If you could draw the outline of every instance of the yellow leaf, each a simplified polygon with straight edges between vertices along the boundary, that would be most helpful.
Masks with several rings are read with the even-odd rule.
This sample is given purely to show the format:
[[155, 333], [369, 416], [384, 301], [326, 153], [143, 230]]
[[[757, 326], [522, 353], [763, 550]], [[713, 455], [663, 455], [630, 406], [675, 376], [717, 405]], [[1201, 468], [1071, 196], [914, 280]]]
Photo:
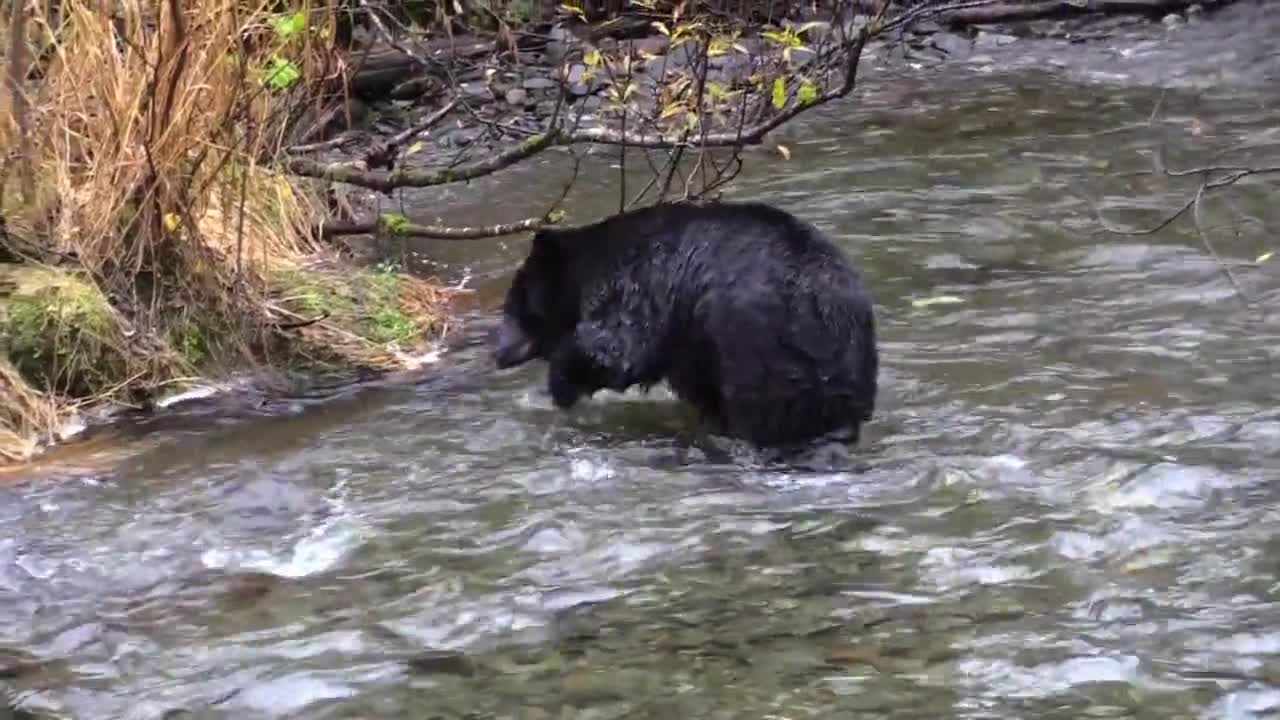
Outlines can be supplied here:
[[929, 298], [924, 298], [913, 300], [912, 303], [913, 307], [925, 307], [933, 305], [946, 304], [959, 304], [964, 302], [964, 299], [954, 296], [944, 296], [936, 296]]
[[593, 49], [584, 54], [583, 61], [589, 67], [595, 67], [599, 65], [601, 61], [601, 52], [597, 49]]
[[798, 90], [797, 97], [798, 102], [802, 105], [808, 105], [816, 101], [818, 97], [817, 87], [812, 81], [805, 79]]
[[1269, 251], [1262, 254], [1257, 258], [1255, 262], [1260, 264], [1269, 260], [1273, 258], [1275, 254], [1274, 251]]
[[174, 232], [179, 228], [181, 221], [179, 217], [174, 213], [170, 212], [165, 214], [163, 217], [163, 222], [165, 229], [169, 232]]
[[672, 103], [663, 108], [658, 119], [665, 119], [672, 116], [680, 111], [684, 110], [684, 106], [679, 103]]
[[774, 81], [772, 89], [772, 104], [775, 109], [781, 110], [786, 105], [786, 95], [785, 82], [781, 77], [777, 77]]
[[419, 152], [424, 148], [423, 143], [419, 141], [411, 144], [405, 151], [406, 155], [411, 155], [415, 154]]
[[560, 9], [567, 12], [577, 15], [580, 17], [585, 17], [585, 13], [583, 9], [576, 5], [572, 5], [565, 3], [560, 4]]
[[778, 144], [776, 148], [780, 155], [786, 160], [790, 160], [791, 156], [790, 150], [784, 145]]

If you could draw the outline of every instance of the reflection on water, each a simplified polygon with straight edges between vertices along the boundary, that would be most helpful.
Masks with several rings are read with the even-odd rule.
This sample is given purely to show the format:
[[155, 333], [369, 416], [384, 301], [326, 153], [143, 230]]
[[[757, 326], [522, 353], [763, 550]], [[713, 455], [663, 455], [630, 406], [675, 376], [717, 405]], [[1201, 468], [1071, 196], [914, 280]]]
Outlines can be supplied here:
[[[1280, 489], [1280, 413], [1276, 401], [1280, 265], [1246, 265], [1276, 244], [1280, 206], [1258, 185], [1206, 206], [1219, 249], [1260, 311], [1247, 311], [1193, 231], [1181, 225], [1153, 236], [1097, 237], [1084, 192], [1116, 223], [1146, 225], [1186, 199], [1190, 186], [1129, 172], [1148, 169], [1159, 77], [1170, 78], [1158, 129], [1180, 167], [1243, 138], [1254, 141], [1253, 161], [1280, 158], [1275, 84], [1246, 82], [1275, 72], [1274, 52], [1263, 52], [1196, 96], [1179, 91], [1222, 46], [1189, 34], [1184, 46], [1154, 40], [1142, 50], [1165, 66], [1105, 64], [1105, 48], [1058, 56], [1057, 71], [986, 72], [980, 62], [902, 75], [874, 74], [858, 102], [838, 106], [778, 136], [793, 149], [790, 163], [758, 162], [733, 192], [786, 206], [830, 230], [866, 268], [880, 305], [884, 366], [882, 408], [855, 459], [814, 470], [761, 466], [699, 435], [669, 395], [600, 397], [566, 418], [542, 395], [542, 368], [492, 374], [485, 345], [492, 319], [479, 317], [429, 378], [354, 390], [340, 397], [188, 412], [137, 428], [129, 445], [100, 448], [63, 480], [0, 485], [0, 679], [14, 704], [36, 715], [94, 718], [1149, 717], [1253, 718], [1280, 710]], [[432, 254], [497, 286], [525, 246], [512, 240], [450, 246]], [[1280, 30], [1256, 18], [1235, 21], [1237, 60]], [[535, 184], [507, 178], [513, 217], [546, 201]], [[584, 215], [605, 213], [613, 200], [604, 181], [574, 208]], [[1048, 53], [1052, 48], [1013, 45], [1007, 52]], [[914, 304], [942, 294], [961, 303]]]

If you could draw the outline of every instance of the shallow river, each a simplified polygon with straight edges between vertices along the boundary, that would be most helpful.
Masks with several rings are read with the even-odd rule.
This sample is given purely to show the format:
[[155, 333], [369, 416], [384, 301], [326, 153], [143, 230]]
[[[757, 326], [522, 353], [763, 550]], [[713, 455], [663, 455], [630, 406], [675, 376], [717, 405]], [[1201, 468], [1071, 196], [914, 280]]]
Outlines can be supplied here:
[[[542, 394], [543, 367], [495, 375], [486, 354], [492, 314], [473, 317], [437, 366], [417, 380], [250, 408], [215, 401], [120, 431], [32, 480], [0, 485], [0, 684], [20, 717], [163, 718], [1250, 718], [1280, 713], [1280, 546], [1280, 261], [1252, 263], [1280, 245], [1280, 202], [1258, 182], [1206, 200], [1203, 222], [1222, 261], [1232, 266], [1244, 300], [1187, 221], [1151, 236], [1099, 235], [1091, 202], [1114, 224], [1145, 227], [1190, 198], [1195, 182], [1139, 175], [1162, 138], [1172, 167], [1188, 167], [1237, 142], [1252, 143], [1246, 161], [1280, 163], [1280, 27], [1271, 4], [1204, 24], [1081, 46], [1021, 41], [961, 63], [870, 73], [858, 99], [828, 108], [779, 134], [792, 159], [759, 147], [732, 194], [779, 203], [828, 229], [865, 268], [878, 301], [883, 360], [881, 409], [854, 457], [806, 470], [762, 466], [699, 437], [668, 395], [601, 397], [565, 417]], [[506, 182], [503, 218], [477, 198], [497, 182], [453, 193], [454, 220], [517, 218], [554, 196], [564, 161], [551, 158]], [[526, 245], [515, 239], [434, 248], [435, 269], [495, 294]], [[602, 214], [613, 199], [605, 169], [594, 170], [601, 190], [577, 195], [574, 214]]]

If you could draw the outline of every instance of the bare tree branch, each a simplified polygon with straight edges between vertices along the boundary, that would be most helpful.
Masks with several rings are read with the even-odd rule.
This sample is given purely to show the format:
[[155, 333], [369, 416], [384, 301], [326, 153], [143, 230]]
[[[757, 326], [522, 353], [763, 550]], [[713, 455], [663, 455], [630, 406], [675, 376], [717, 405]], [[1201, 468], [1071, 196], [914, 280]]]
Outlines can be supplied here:
[[390, 228], [386, 224], [376, 221], [354, 222], [324, 222], [317, 229], [317, 234], [323, 238], [376, 233], [381, 230], [397, 236], [429, 238], [447, 240], [468, 240], [489, 238], [537, 230], [554, 224], [544, 217], [540, 218], [527, 218], [516, 222], [481, 226], [452, 226], [424, 225], [412, 223], [399, 223]]
[[1106, 231], [1114, 234], [1130, 236], [1141, 236], [1154, 234], [1166, 228], [1185, 214], [1194, 210], [1198, 204], [1202, 195], [1207, 192], [1228, 187], [1247, 177], [1258, 175], [1280, 174], [1280, 166], [1259, 168], [1217, 167], [1205, 167], [1179, 171], [1164, 169], [1163, 174], [1169, 177], [1183, 177], [1197, 174], [1206, 175], [1216, 172], [1228, 172], [1226, 176], [1204, 181], [1193, 197], [1187, 200], [1179, 209], [1150, 228], [1138, 230], [1127, 230], [1111, 224], [1102, 216], [1100, 209], [1087, 194], [1082, 195], [1093, 209], [1096, 218]]
[[[547, 131], [533, 135], [517, 145], [486, 160], [457, 168], [428, 170], [403, 168], [390, 171], [374, 171], [360, 168], [356, 163], [322, 163], [300, 158], [287, 159], [285, 168], [293, 174], [341, 182], [387, 193], [399, 188], [411, 187], [422, 188], [464, 181], [490, 175], [552, 147], [587, 143], [629, 146], [635, 148], [676, 150], [694, 147], [686, 132], [666, 134], [626, 132], [603, 127], [569, 130], [553, 126]], [[760, 144], [767, 134], [803, 113], [849, 95], [856, 83], [857, 69], [865, 44], [887, 9], [887, 2], [878, 15], [847, 44], [844, 80], [839, 87], [827, 91], [807, 103], [794, 102], [784, 110], [756, 124], [730, 132], [709, 133], [697, 139], [696, 144], [700, 148], [735, 147]]]
[[1208, 184], [1202, 184], [1198, 190], [1192, 202], [1193, 206], [1193, 220], [1196, 231], [1203, 245], [1217, 263], [1241, 300], [1247, 308], [1252, 308], [1252, 304], [1240, 285], [1235, 275], [1219, 254], [1209, 239], [1201, 220], [1200, 204]]

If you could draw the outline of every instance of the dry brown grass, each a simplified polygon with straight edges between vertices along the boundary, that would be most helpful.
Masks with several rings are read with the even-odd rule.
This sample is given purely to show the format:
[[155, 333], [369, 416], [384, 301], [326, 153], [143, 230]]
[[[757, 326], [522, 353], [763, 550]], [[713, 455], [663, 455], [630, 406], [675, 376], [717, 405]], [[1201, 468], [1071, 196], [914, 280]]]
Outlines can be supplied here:
[[202, 279], [260, 268], [277, 257], [302, 254], [311, 248], [303, 233], [316, 210], [258, 160], [273, 157], [285, 102], [254, 79], [254, 69], [266, 62], [270, 46], [255, 53], [241, 53], [239, 37], [266, 22], [266, 3], [249, 9], [234, 0], [203, 0], [192, 4], [179, 22], [169, 10], [182, 4], [166, 0], [156, 15], [154, 2], [116, 2], [114, 17], [100, 3], [74, 0], [64, 3], [61, 31], [38, 22], [54, 38], [46, 74], [33, 101], [35, 172], [50, 195], [60, 199], [55, 236], [96, 276], [130, 278], [175, 263], [186, 266]]
[[[24, 85], [27, 111], [16, 116], [10, 92], [0, 94], [0, 154], [19, 146], [20, 127], [27, 127], [29, 176], [16, 162], [0, 181], [0, 208], [12, 233], [21, 237], [20, 251], [45, 264], [73, 263], [107, 298], [114, 327], [95, 336], [112, 338], [127, 362], [100, 377], [74, 377], [55, 388], [37, 388], [64, 398], [32, 400], [31, 388], [12, 390], [31, 374], [17, 372], [0, 345], [0, 397], [23, 397], [18, 414], [0, 417], [0, 432], [23, 438], [57, 414], [57, 405], [105, 397], [126, 388], [152, 390], [191, 374], [195, 364], [234, 365], [230, 358], [280, 359], [281, 338], [275, 324], [296, 320], [281, 310], [276, 269], [299, 266], [322, 250], [309, 232], [324, 210], [312, 187], [279, 173], [272, 164], [302, 106], [331, 85], [330, 56], [310, 32], [284, 36], [273, 28], [274, 3], [267, 0], [59, 0], [55, 16], [46, 0], [36, 0], [24, 33], [41, 72]], [[353, 334], [338, 321], [289, 334], [306, 345], [325, 344], [351, 351], [348, 362], [388, 353], [377, 349], [377, 338], [335, 344], [331, 335]], [[289, 58], [300, 79], [286, 90], [264, 82], [263, 76], [276, 54]], [[433, 289], [417, 289], [405, 295], [431, 325], [441, 298]], [[306, 1], [293, 6], [310, 15], [312, 28], [333, 23], [329, 10]], [[49, 323], [48, 343], [81, 342]], [[60, 353], [87, 358], [83, 348], [59, 348]]]
[[0, 357], [0, 412], [0, 464], [17, 463], [29, 459], [37, 449], [36, 439], [43, 433], [53, 433], [61, 423], [63, 415], [58, 402], [47, 395], [34, 391], [8, 361]]

